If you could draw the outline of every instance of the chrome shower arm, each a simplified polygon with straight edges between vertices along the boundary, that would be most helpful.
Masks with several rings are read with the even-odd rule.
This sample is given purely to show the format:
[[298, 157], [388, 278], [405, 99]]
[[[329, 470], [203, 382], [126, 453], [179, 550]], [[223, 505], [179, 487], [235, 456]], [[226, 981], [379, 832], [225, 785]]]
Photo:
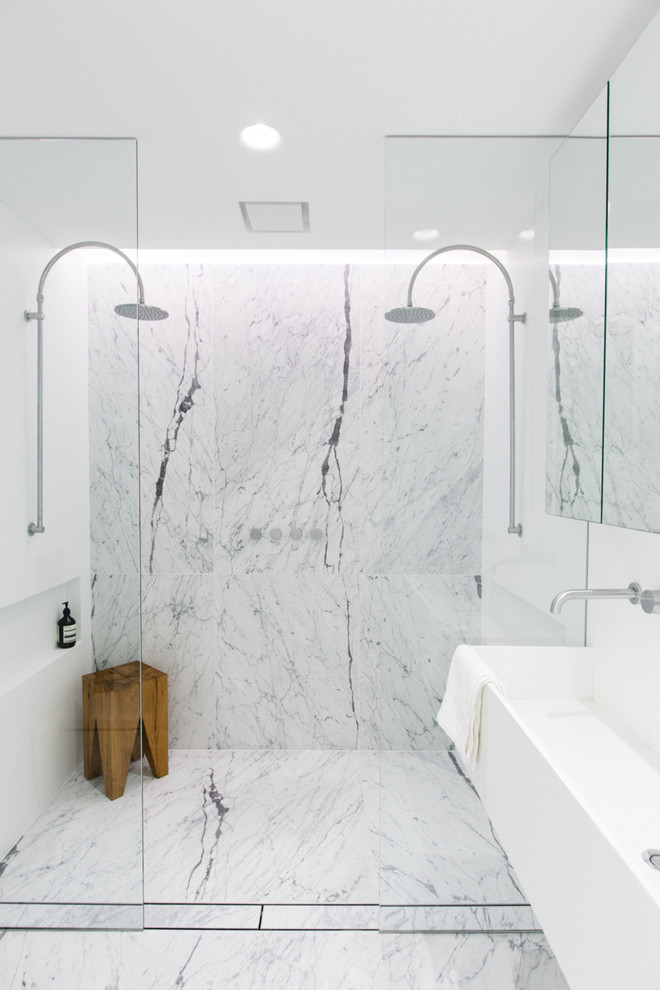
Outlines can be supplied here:
[[551, 284], [553, 295], [553, 308], [558, 309], [560, 304], [559, 297], [559, 291], [557, 281], [551, 269], [548, 269], [549, 279]]
[[[37, 295], [37, 302], [40, 296], [43, 301], [43, 290], [46, 279], [50, 271], [53, 267], [62, 257], [71, 252], [78, 249], [91, 247], [107, 249], [120, 256], [132, 269], [138, 283], [139, 295], [139, 302], [144, 304], [144, 288], [142, 280], [137, 267], [125, 253], [111, 244], [105, 242], [89, 241], [82, 241], [70, 245], [64, 248], [50, 259], [43, 271], [38, 284]], [[37, 314], [31, 314], [30, 319], [37, 318]]]
[[65, 255], [77, 249], [90, 247], [107, 249], [120, 256], [131, 268], [137, 280], [139, 292], [139, 303], [144, 304], [144, 289], [141, 277], [136, 266], [124, 252], [109, 243], [93, 241], [82, 241], [69, 245], [53, 256], [43, 270], [38, 284], [37, 295], [37, 312], [25, 311], [23, 316], [27, 322], [37, 320], [37, 466], [37, 521], [28, 524], [28, 535], [40, 534], [45, 532], [43, 521], [43, 321], [45, 317], [43, 310], [43, 292], [46, 279], [53, 266]]
[[[408, 306], [412, 306], [412, 290], [416, 279], [421, 270], [434, 258], [444, 253], [451, 251], [468, 251], [475, 252], [487, 258], [495, 264], [502, 273], [506, 281], [509, 294], [509, 303], [514, 302], [514, 293], [512, 281], [507, 270], [501, 262], [491, 253], [477, 246], [461, 244], [456, 244], [443, 247], [434, 251], [427, 256], [423, 260], [414, 271], [409, 284], [408, 295]], [[518, 321], [525, 322], [524, 317], [519, 317]]]
[[509, 357], [509, 519], [508, 534], [522, 536], [522, 525], [515, 522], [515, 498], [516, 460], [515, 443], [516, 436], [515, 421], [515, 349], [514, 322], [526, 323], [526, 314], [515, 314], [515, 300], [512, 280], [505, 266], [491, 253], [477, 246], [464, 244], [454, 244], [437, 249], [425, 257], [412, 274], [409, 284], [407, 306], [412, 307], [412, 292], [417, 277], [423, 268], [434, 258], [449, 251], [467, 251], [474, 252], [486, 258], [496, 265], [505, 279], [508, 291]]

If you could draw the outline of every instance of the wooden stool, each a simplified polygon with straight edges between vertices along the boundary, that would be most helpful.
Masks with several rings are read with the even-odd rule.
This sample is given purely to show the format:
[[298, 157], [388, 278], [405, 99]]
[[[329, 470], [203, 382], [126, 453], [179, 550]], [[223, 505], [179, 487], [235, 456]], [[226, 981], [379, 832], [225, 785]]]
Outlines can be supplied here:
[[142, 686], [142, 713], [140, 713], [140, 665], [138, 660], [82, 676], [83, 706], [83, 739], [84, 775], [88, 780], [103, 774], [106, 797], [113, 800], [123, 795], [130, 763], [141, 756], [140, 742], [153, 774], [157, 778], [168, 774], [167, 674], [145, 664], [141, 664]]

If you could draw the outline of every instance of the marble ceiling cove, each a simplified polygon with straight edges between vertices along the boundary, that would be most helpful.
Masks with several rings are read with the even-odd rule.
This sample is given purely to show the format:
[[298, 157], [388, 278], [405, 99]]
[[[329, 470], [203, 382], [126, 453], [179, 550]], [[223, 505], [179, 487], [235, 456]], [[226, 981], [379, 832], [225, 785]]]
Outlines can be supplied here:
[[[149, 298], [170, 312], [169, 321], [140, 325], [140, 481], [143, 659], [169, 672], [171, 745], [184, 748], [358, 748], [447, 745], [434, 720], [454, 646], [478, 632], [479, 608], [474, 577], [481, 567], [481, 529], [485, 279], [483, 265], [443, 266], [417, 300], [440, 313], [432, 324], [404, 328], [384, 322], [383, 310], [405, 295], [409, 269], [368, 264], [143, 265]], [[132, 596], [138, 582], [136, 329], [119, 327], [110, 297], [110, 266], [90, 267], [90, 362], [94, 603], [94, 638], [97, 666], [120, 662], [138, 648], [137, 607]]]

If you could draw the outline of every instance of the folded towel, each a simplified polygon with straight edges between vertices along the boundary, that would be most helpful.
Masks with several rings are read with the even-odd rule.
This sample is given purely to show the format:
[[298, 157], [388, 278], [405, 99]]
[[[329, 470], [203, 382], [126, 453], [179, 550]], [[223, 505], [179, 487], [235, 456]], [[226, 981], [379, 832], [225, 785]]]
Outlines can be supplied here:
[[486, 685], [491, 684], [500, 691], [502, 690], [497, 678], [476, 650], [470, 646], [462, 645], [457, 648], [452, 659], [444, 697], [437, 718], [438, 724], [449, 736], [455, 744], [458, 756], [469, 766], [474, 764], [478, 755], [483, 691]]

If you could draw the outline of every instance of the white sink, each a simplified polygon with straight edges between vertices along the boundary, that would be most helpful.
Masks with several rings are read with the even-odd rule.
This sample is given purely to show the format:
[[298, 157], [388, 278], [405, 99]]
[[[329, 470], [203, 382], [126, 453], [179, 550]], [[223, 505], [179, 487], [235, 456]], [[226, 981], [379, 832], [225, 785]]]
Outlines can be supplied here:
[[477, 650], [502, 685], [503, 696], [490, 687], [485, 690], [479, 755], [471, 776], [551, 944], [572, 990], [658, 990], [660, 985], [660, 873], [642, 860], [643, 850], [660, 847], [660, 758], [592, 700], [592, 675], [599, 653], [589, 648], [499, 647], [460, 647]]

